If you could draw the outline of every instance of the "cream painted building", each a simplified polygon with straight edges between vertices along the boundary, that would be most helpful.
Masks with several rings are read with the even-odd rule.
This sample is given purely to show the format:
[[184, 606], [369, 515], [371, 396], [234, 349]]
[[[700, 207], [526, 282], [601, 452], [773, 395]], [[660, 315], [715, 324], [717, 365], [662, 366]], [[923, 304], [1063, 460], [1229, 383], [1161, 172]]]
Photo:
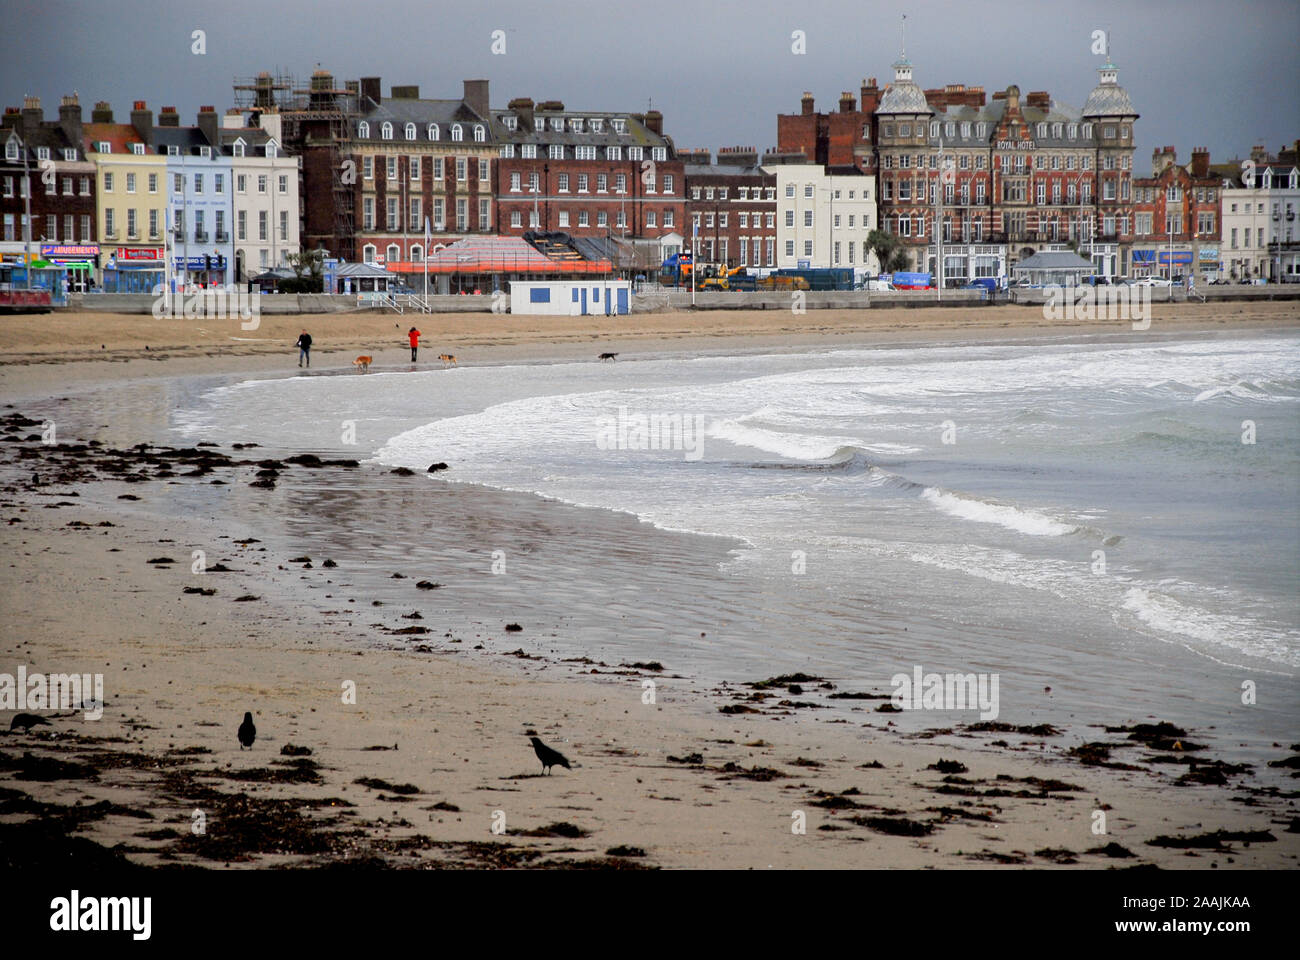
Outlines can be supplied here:
[[1215, 168], [1215, 172], [1225, 173], [1221, 198], [1222, 236], [1219, 255], [1223, 276], [1232, 281], [1251, 281], [1263, 278], [1270, 282], [1300, 283], [1300, 168], [1296, 163], [1272, 161], [1257, 148], [1252, 159], [1254, 165], [1225, 164]]
[[867, 243], [869, 235], [876, 227], [875, 177], [857, 172], [828, 173], [820, 164], [777, 163], [763, 168], [777, 177], [777, 268], [849, 268], [874, 274], [878, 272], [878, 264]]
[[86, 155], [93, 161], [96, 179], [96, 215], [101, 265], [106, 275], [105, 290], [115, 289], [107, 273], [116, 272], [122, 280], [128, 275], [138, 277], [139, 283], [128, 284], [128, 289], [150, 289], [155, 282], [161, 282], [163, 245], [168, 194], [166, 157], [154, 154], [134, 124], [113, 123], [107, 104], [96, 104], [91, 123], [83, 127], [83, 142]]

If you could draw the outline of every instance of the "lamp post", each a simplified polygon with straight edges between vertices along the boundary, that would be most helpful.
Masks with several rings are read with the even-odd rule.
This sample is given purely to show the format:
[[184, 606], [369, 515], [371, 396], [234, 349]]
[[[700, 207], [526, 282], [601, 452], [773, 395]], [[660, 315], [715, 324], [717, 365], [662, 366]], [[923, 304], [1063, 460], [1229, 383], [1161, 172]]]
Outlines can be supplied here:
[[31, 184], [29, 170], [29, 151], [25, 140], [22, 144], [24, 167], [24, 218], [25, 224], [24, 231], [25, 253], [25, 274], [27, 291], [31, 289], [32, 258], [31, 249], [31, 235], [32, 231], [31, 216]]

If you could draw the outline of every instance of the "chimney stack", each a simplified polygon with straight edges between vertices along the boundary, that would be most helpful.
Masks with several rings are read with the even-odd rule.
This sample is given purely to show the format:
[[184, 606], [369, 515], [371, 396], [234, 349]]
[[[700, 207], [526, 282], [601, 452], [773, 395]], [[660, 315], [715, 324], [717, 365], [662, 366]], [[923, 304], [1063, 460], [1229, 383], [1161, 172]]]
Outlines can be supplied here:
[[209, 145], [215, 147], [219, 145], [219, 130], [220, 120], [213, 105], [202, 105], [197, 116], [197, 125]]
[[71, 95], [66, 95], [62, 98], [59, 109], [59, 124], [69, 142], [75, 145], [80, 152], [82, 133], [82, 115], [78, 96], [75, 92]]
[[804, 116], [810, 116], [814, 114], [814, 99], [813, 94], [809, 91], [805, 91], [801, 98], [801, 114]]
[[40, 98], [35, 96], [25, 96], [22, 111], [22, 134], [23, 138], [29, 138], [38, 132], [44, 119]]
[[1192, 150], [1191, 174], [1194, 178], [1201, 179], [1208, 178], [1209, 174], [1210, 160], [1210, 155], [1207, 147], [1197, 147]]
[[106, 101], [97, 101], [92, 111], [91, 123], [113, 123], [113, 113], [110, 102]]
[[661, 112], [657, 110], [650, 110], [644, 116], [644, 124], [649, 131], [659, 136], [663, 136], [663, 116]]
[[162, 106], [158, 118], [158, 127], [179, 127], [179, 116], [175, 106]]
[[879, 104], [880, 93], [875, 76], [863, 81], [860, 90], [861, 103], [860, 108], [863, 113], [874, 113]]
[[534, 102], [531, 98], [523, 97], [510, 100], [508, 104], [508, 109], [518, 116], [520, 129], [532, 133], [534, 122]]
[[758, 164], [758, 152], [755, 146], [736, 146], [720, 148], [718, 154], [718, 164], [732, 166], [753, 166]]
[[133, 103], [131, 115], [131, 124], [142, 141], [150, 146], [153, 142], [153, 112], [147, 108], [146, 100], [138, 100]]
[[382, 104], [381, 83], [381, 77], [361, 77], [360, 82], [360, 91], [363, 103], [361, 108], [363, 112], [369, 108], [369, 104], [364, 101], [371, 100], [376, 106]]
[[840, 94], [839, 107], [841, 113], [851, 113], [855, 111], [855, 99], [851, 91], [845, 91]]
[[489, 90], [489, 81], [485, 79], [463, 80], [463, 102], [481, 118], [488, 119], [490, 113]]

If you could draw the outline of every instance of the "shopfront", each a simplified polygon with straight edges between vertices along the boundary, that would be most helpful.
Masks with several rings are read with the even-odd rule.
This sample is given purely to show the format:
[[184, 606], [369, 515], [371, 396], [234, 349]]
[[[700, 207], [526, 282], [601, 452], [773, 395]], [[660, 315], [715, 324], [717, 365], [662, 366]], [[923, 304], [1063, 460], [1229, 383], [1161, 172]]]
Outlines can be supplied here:
[[174, 273], [177, 277], [184, 276], [186, 284], [192, 288], [197, 286], [206, 288], [225, 285], [228, 266], [227, 258], [220, 254], [207, 254], [185, 257], [177, 256], [173, 258]]
[[102, 287], [104, 293], [152, 293], [157, 286], [163, 283], [164, 266], [163, 248], [120, 247], [105, 260]]
[[[1185, 275], [1193, 266], [1193, 250], [1175, 245], [1172, 250], [1168, 247], [1154, 248], [1135, 248], [1132, 252], [1132, 265], [1131, 276], [1138, 278], [1148, 276], [1154, 276], [1166, 278], [1177, 278]], [[1215, 255], [1217, 261], [1217, 248]]]
[[91, 292], [98, 288], [95, 276], [95, 265], [100, 253], [99, 244], [42, 244], [40, 248], [42, 259], [51, 263], [66, 268], [66, 284], [68, 292]]

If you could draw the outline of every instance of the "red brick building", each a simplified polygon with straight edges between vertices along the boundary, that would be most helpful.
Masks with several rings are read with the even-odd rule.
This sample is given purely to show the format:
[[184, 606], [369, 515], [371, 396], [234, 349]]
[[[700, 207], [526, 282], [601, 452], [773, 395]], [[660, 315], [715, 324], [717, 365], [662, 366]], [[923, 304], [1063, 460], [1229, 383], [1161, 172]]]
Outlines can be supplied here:
[[515, 98], [505, 110], [493, 110], [494, 129], [500, 138], [495, 183], [497, 233], [506, 236], [521, 236], [528, 231], [565, 232], [577, 237], [625, 237], [631, 239], [664, 239], [685, 233], [685, 175], [671, 139], [663, 134], [663, 116], [658, 110], [642, 114], [613, 111], [574, 111], [558, 101], [536, 103], [528, 98]]
[[97, 252], [96, 181], [94, 163], [87, 158], [82, 141], [83, 129], [81, 109], [76, 95], [63, 97], [57, 121], [46, 121], [39, 98], [28, 97], [22, 109], [7, 107], [0, 126], [0, 252], [6, 260], [20, 260], [24, 254], [24, 228], [27, 200], [27, 176], [30, 180], [31, 246], [33, 257], [40, 257], [42, 243], [62, 248], [52, 258], [94, 263]]
[[1135, 233], [1131, 254], [1133, 275], [1179, 278], [1196, 269], [1198, 276], [1218, 270], [1222, 230], [1219, 193], [1223, 180], [1211, 170], [1209, 151], [1202, 147], [1193, 149], [1191, 164], [1178, 165], [1175, 146], [1164, 146], [1153, 151], [1153, 175], [1133, 180], [1135, 196]]
[[801, 99], [801, 111], [797, 114], [777, 114], [777, 152], [783, 154], [803, 154], [809, 162], [837, 168], [855, 167], [865, 173], [874, 174], [876, 169], [874, 114], [880, 102], [881, 92], [874, 77], [862, 82], [859, 101], [848, 90], [840, 94], [837, 112], [821, 113], [815, 111], [815, 101], [811, 92], [805, 92]]
[[698, 254], [701, 263], [715, 263], [729, 267], [775, 267], [777, 254], [776, 195], [776, 176], [760, 167], [757, 149], [751, 147], [720, 148], [715, 164], [708, 150], [683, 152], [678, 155], [685, 161], [687, 227], [683, 231], [686, 250], [691, 248], [694, 226], [698, 225]]

